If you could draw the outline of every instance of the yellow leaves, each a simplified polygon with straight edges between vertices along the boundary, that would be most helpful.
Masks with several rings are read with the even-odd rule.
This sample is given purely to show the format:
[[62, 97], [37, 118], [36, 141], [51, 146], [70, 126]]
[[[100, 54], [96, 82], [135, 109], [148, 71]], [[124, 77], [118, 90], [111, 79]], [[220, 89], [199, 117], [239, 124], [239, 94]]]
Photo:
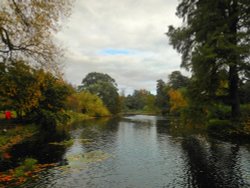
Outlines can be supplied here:
[[171, 107], [170, 110], [172, 112], [178, 110], [187, 106], [188, 105], [186, 100], [183, 95], [179, 90], [170, 89], [168, 93], [168, 94], [170, 98], [170, 103]]
[[[10, 37], [11, 44], [5, 40], [0, 46], [0, 50], [4, 51], [8, 50], [14, 56], [12, 57], [24, 58], [28, 60], [34, 65], [37, 63], [42, 66], [51, 64], [55, 64], [53, 60], [55, 59], [58, 54], [59, 57], [59, 48], [52, 39], [53, 33], [58, 31], [62, 22], [58, 22], [61, 18], [67, 16], [71, 9], [72, 0], [42, 1], [29, 1], [25, 0], [21, 1], [17, 1], [5, 0], [4, 3], [0, 0], [0, 26], [6, 29], [9, 39]], [[9, 58], [10, 53], [2, 53], [2, 55]], [[30, 57], [32, 60], [30, 61]]]
[[81, 93], [76, 93], [71, 96], [68, 97], [67, 102], [67, 107], [72, 110], [76, 112], [80, 112], [86, 114], [87, 114], [90, 116], [109, 116], [110, 114], [110, 113], [106, 107], [104, 105], [102, 100], [97, 96], [88, 92], [79, 92]]
[[227, 91], [229, 87], [228, 81], [226, 80], [220, 80], [219, 86], [216, 92], [216, 95], [219, 96], [223, 96], [227, 95]]

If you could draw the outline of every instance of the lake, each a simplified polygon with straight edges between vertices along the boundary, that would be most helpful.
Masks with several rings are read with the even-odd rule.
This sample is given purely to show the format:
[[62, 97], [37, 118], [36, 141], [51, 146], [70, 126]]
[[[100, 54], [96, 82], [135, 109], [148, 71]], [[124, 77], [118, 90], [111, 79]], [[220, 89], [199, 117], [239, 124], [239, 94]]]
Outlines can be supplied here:
[[[39, 173], [37, 178], [32, 179], [21, 186], [22, 187], [42, 188], [47, 187], [60, 188], [64, 187], [81, 188], [79, 187], [93, 188], [97, 187], [104, 188], [149, 188], [162, 187], [179, 188], [186, 187], [190, 188], [197, 187], [207, 188], [226, 187], [230, 188], [243, 187], [250, 187], [250, 144], [245, 144], [227, 141], [223, 141], [210, 137], [203, 133], [189, 131], [185, 133], [181, 133], [176, 126], [171, 125], [171, 121], [163, 117], [153, 116], [136, 115], [126, 117], [119, 119], [99, 119], [86, 121], [72, 125], [69, 131], [60, 134], [52, 133], [41, 136], [38, 135], [21, 144], [16, 145], [10, 152], [12, 157], [11, 161], [3, 161], [0, 165], [1, 169], [7, 169], [12, 167], [22, 159], [28, 157], [36, 158], [41, 163], [56, 163], [57, 165]], [[53, 144], [54, 140], [71, 139], [72, 144], [68, 145]]]

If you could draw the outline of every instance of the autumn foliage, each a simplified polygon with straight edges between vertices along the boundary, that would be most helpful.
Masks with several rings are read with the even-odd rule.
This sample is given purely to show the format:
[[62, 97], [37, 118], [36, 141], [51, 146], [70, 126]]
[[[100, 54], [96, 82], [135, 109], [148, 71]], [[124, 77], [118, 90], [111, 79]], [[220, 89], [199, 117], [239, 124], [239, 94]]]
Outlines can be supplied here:
[[172, 112], [177, 111], [183, 108], [187, 107], [188, 104], [185, 98], [181, 92], [182, 91], [178, 90], [170, 89], [168, 92], [168, 93], [170, 100], [170, 111]]
[[31, 158], [27, 158], [22, 164], [14, 169], [10, 169], [9, 171], [5, 172], [0, 172], [0, 187], [17, 187], [24, 183], [30, 179], [36, 178], [38, 173], [48, 168], [54, 167], [57, 165], [53, 163], [49, 164], [37, 164], [37, 160]]

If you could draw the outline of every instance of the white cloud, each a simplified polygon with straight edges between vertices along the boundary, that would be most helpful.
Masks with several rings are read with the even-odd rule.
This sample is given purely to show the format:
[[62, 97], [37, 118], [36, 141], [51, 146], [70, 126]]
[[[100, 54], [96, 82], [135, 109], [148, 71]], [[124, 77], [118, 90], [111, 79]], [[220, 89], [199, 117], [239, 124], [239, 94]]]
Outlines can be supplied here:
[[[65, 60], [65, 76], [67, 80], [74, 84], [80, 84], [82, 79], [90, 72], [101, 72], [106, 73], [113, 77], [121, 88], [125, 88], [129, 93], [134, 89], [144, 88], [151, 91], [155, 90], [156, 79], [166, 79], [168, 74], [174, 70], [179, 69], [180, 63], [180, 57], [172, 48], [168, 43], [168, 39], [164, 33], [167, 31], [168, 25], [179, 25], [180, 21], [175, 15], [175, 9], [178, 4], [178, 0], [109, 0], [105, 1], [95, 0], [87, 0], [83, 1], [79, 0], [75, 2], [71, 17], [67, 21], [62, 31], [56, 35], [59, 42], [64, 44], [67, 49]], [[132, 55], [128, 54], [112, 55], [97, 53], [106, 49], [128, 50], [139, 52]]]

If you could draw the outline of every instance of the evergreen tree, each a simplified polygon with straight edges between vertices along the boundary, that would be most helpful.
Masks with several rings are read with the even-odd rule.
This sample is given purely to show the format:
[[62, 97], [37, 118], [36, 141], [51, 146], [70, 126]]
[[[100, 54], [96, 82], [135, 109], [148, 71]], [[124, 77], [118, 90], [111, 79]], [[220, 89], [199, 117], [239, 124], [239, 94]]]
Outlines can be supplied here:
[[168, 112], [169, 110], [169, 101], [168, 92], [168, 88], [166, 84], [163, 80], [159, 79], [161, 80], [157, 80], [156, 97], [155, 101], [156, 105], [160, 110], [162, 114], [164, 114]]
[[179, 89], [185, 87], [187, 87], [189, 79], [188, 78], [188, 77], [182, 75], [180, 71], [173, 71], [168, 77], [169, 79], [168, 84], [171, 88], [175, 89]]
[[219, 86], [221, 73], [226, 71], [228, 76], [229, 90], [229, 100], [231, 107], [231, 114], [232, 118], [237, 118], [239, 115], [239, 99], [238, 95], [239, 81], [239, 73], [250, 68], [248, 60], [250, 53], [250, 34], [249, 30], [250, 24], [250, 5], [248, 0], [182, 0], [177, 9], [177, 15], [182, 18], [184, 23], [181, 27], [176, 28], [170, 26], [167, 34], [170, 38], [170, 42], [177, 51], [182, 54], [182, 66], [191, 70], [193, 74], [193, 78], [197, 83], [200, 93], [205, 94], [212, 99], [215, 95], [216, 91]]

